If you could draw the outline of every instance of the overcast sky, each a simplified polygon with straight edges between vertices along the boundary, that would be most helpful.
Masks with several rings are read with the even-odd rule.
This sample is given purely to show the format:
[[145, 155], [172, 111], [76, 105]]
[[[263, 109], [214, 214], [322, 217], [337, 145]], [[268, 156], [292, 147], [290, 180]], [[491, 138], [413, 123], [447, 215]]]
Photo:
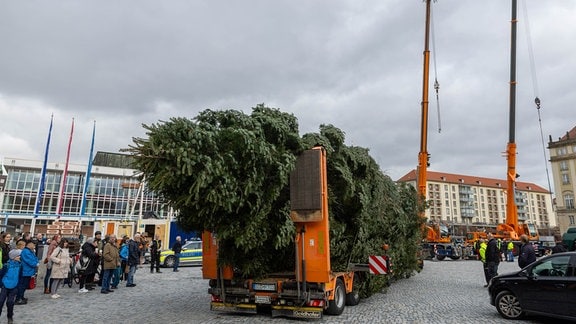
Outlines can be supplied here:
[[[64, 162], [71, 121], [75, 118], [71, 163], [88, 164], [92, 125], [96, 121], [95, 151], [117, 152], [132, 143], [132, 138], [145, 136], [141, 126], [178, 116], [193, 118], [204, 109], [237, 109], [249, 114], [259, 102], [297, 116], [301, 134], [318, 131], [319, 124], [332, 124], [346, 132], [347, 144], [367, 147], [384, 172], [396, 180], [416, 167], [420, 143], [425, 4], [422, 0], [347, 0], [139, 1], [12, 1], [0, 3], [0, 156], [43, 160], [51, 114], [55, 116], [49, 162]], [[510, 26], [511, 0], [439, 0], [433, 4], [433, 31], [430, 75], [432, 87], [436, 73], [440, 84], [440, 115], [442, 132], [438, 133], [438, 108], [434, 90], [430, 91], [428, 152], [432, 155], [430, 170], [505, 179], [506, 170], [505, 152], [509, 134]], [[549, 134], [555, 141], [576, 125], [574, 80], [576, 72], [576, 0], [518, 0], [518, 76], [516, 117], [517, 169], [521, 180], [548, 187], [545, 157], [534, 98], [540, 96], [544, 142], [547, 148]]]

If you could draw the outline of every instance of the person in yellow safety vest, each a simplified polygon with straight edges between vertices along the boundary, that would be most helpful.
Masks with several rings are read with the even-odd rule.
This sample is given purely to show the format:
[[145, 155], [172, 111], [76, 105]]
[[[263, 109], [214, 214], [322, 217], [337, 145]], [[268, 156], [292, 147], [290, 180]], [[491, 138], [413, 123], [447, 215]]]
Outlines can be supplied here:
[[489, 280], [488, 269], [486, 261], [486, 254], [487, 244], [484, 239], [480, 239], [479, 257], [481, 262], [482, 262], [484, 272], [486, 283], [487, 284], [483, 286], [487, 288]]
[[507, 246], [508, 258], [508, 262], [514, 262], [514, 254], [513, 256], [514, 245], [512, 241], [509, 241]]

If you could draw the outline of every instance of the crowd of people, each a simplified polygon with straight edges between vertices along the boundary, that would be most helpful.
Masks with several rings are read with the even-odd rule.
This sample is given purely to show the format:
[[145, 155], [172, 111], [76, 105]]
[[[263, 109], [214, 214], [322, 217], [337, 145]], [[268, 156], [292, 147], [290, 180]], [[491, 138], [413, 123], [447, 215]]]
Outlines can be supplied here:
[[[149, 246], [151, 255], [150, 273], [160, 273], [159, 262], [161, 243], [157, 236], [149, 242], [138, 232], [132, 239], [125, 234], [120, 240], [113, 234], [102, 237], [102, 232], [97, 231], [94, 236], [85, 240], [77, 254], [70, 251], [70, 242], [59, 235], [55, 235], [51, 238], [45, 238], [41, 233], [33, 237], [27, 232], [13, 240], [10, 233], [0, 233], [0, 255], [1, 259], [0, 270], [0, 317], [6, 303], [8, 323], [13, 323], [14, 305], [25, 305], [29, 302], [25, 295], [31, 280], [36, 277], [39, 267], [45, 265], [44, 288], [44, 293], [55, 299], [59, 298], [58, 289], [69, 277], [70, 271], [76, 271], [80, 283], [78, 293], [83, 294], [95, 289], [100, 285], [100, 294], [108, 294], [114, 292], [119, 287], [120, 281], [124, 281], [126, 287], [130, 288], [136, 286], [134, 278], [137, 270], [144, 262], [144, 256]], [[47, 253], [42, 257], [43, 251], [39, 250], [39, 245], [47, 246]], [[178, 250], [178, 258], [181, 245], [179, 239], [174, 247]], [[176, 265], [173, 271], [178, 271]]]
[[14, 305], [22, 305], [27, 304], [27, 299], [25, 296], [26, 289], [29, 287], [30, 281], [36, 274], [39, 262], [36, 252], [37, 241], [32, 240], [29, 233], [25, 234], [22, 238], [18, 238], [14, 246], [10, 245], [11, 239], [11, 235], [7, 233], [2, 233], [0, 243], [0, 253], [2, 256], [2, 265], [0, 271], [0, 283], [1, 287], [0, 294], [0, 316], [4, 305], [6, 302], [8, 323], [13, 323]]
[[[492, 233], [487, 233], [487, 239], [481, 239], [475, 243], [474, 251], [477, 251], [478, 259], [482, 262], [486, 283], [483, 287], [487, 287], [491, 279], [498, 274], [499, 263], [502, 261], [514, 262], [514, 252], [515, 244], [510, 240], [504, 240], [496, 239]], [[517, 251], [518, 265], [521, 269], [537, 260], [534, 246], [529, 240], [527, 235], [524, 234], [520, 236], [520, 244]], [[568, 251], [562, 242], [557, 242], [555, 247], [552, 249], [552, 253], [559, 253]]]

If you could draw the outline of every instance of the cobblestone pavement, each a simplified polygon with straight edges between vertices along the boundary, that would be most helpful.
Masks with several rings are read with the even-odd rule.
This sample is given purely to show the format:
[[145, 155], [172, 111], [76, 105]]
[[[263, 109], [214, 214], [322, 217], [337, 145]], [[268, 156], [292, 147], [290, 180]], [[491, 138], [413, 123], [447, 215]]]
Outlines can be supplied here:
[[[202, 278], [201, 267], [182, 267], [178, 273], [164, 268], [160, 274], [151, 274], [148, 268], [139, 269], [135, 276], [136, 287], [130, 288], [121, 283], [116, 292], [104, 295], [97, 289], [85, 294], [79, 294], [77, 284], [70, 288], [66, 286], [59, 289], [60, 299], [53, 299], [43, 294], [41, 277], [37, 289], [26, 291], [26, 296], [29, 300], [27, 305], [15, 306], [14, 323], [23, 323], [149, 323], [298, 323], [304, 321], [281, 318], [271, 318], [269, 314], [248, 315], [212, 313], [209, 309], [209, 299], [207, 281]], [[489, 303], [487, 289], [483, 287], [483, 273], [480, 261], [446, 261], [426, 261], [423, 271], [407, 279], [397, 281], [384, 293], [380, 293], [361, 301], [359, 305], [346, 308], [341, 316], [326, 316], [321, 320], [311, 321], [317, 323], [506, 323]], [[541, 317], [530, 317], [524, 321], [508, 321], [508, 323], [546, 323], [551, 321]], [[505, 262], [500, 265], [500, 273], [516, 270], [518, 264]], [[0, 323], [6, 323], [6, 310], [4, 306]]]

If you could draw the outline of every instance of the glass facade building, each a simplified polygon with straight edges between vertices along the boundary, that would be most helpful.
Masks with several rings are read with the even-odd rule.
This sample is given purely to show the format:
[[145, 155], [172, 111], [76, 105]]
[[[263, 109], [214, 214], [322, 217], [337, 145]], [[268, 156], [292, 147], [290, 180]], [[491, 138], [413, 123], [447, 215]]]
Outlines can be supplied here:
[[[84, 202], [85, 206], [85, 213], [81, 215], [86, 177], [87, 165], [69, 165], [63, 192], [60, 190], [63, 184], [64, 164], [56, 163], [48, 163], [45, 179], [45, 184], [38, 211], [38, 219], [54, 216], [60, 216], [64, 218], [76, 218], [85, 217], [95, 220], [101, 218], [109, 220], [133, 220], [143, 216], [152, 216], [156, 218], [165, 218], [169, 216], [169, 208], [156, 194], [148, 189], [136, 170], [127, 167], [130, 163], [130, 156], [122, 154], [99, 152], [95, 156]], [[0, 190], [0, 214], [10, 217], [22, 218], [33, 217], [36, 205], [41, 178], [42, 162], [9, 158], [3, 160], [3, 176], [4, 180], [3, 190]]]

